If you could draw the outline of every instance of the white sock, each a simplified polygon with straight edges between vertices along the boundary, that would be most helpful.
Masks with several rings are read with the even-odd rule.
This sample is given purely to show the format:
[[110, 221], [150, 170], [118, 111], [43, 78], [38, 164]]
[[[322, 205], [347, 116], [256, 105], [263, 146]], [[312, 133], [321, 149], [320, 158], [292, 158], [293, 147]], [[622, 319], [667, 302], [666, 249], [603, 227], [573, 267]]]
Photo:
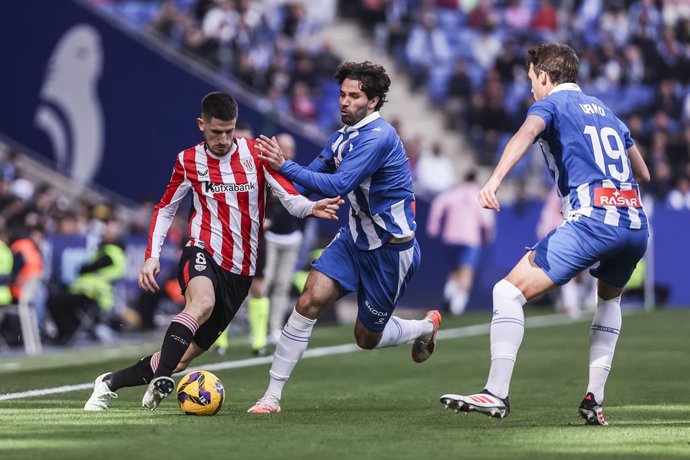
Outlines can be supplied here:
[[316, 320], [312, 320], [305, 317], [293, 310], [284, 327], [281, 335], [278, 341], [269, 373], [270, 376], [268, 389], [266, 391], [266, 396], [271, 396], [278, 400], [281, 399], [283, 388], [290, 376], [292, 371], [297, 363], [301, 358], [307, 348], [310, 335]]
[[445, 284], [444, 287], [444, 299], [447, 300], [451, 300], [457, 291], [457, 285], [456, 281], [452, 279], [448, 279]]
[[561, 286], [561, 295], [564, 311], [572, 317], [577, 317], [580, 311], [580, 291], [579, 286], [574, 280], [570, 280], [569, 282]]
[[461, 315], [465, 310], [467, 303], [469, 297], [467, 292], [459, 290], [457, 290], [453, 297], [450, 300], [450, 310], [453, 315]]
[[500, 398], [508, 397], [510, 382], [517, 355], [524, 333], [524, 319], [523, 306], [526, 302], [524, 295], [516, 286], [504, 279], [498, 282], [493, 288], [493, 316], [490, 331], [491, 353], [491, 364], [489, 376], [485, 388], [494, 395]]
[[433, 333], [433, 323], [426, 320], [405, 320], [395, 316], [391, 316], [383, 331], [381, 339], [375, 348], [382, 348], [396, 346], [409, 342], [419, 337]]
[[622, 323], [622, 318], [620, 305], [621, 296], [608, 300], [597, 298], [597, 308], [590, 331], [589, 376], [587, 392], [592, 392], [598, 404], [602, 404], [604, 397], [604, 389], [611, 367], [617, 341]]

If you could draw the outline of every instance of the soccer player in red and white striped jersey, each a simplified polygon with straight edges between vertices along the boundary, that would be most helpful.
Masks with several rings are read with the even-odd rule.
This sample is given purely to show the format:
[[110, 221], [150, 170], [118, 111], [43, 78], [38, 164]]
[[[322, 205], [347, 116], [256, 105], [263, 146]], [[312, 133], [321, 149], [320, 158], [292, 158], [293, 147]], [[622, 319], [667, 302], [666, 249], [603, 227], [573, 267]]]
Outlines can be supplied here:
[[174, 391], [172, 373], [184, 370], [194, 358], [208, 349], [230, 322], [247, 295], [256, 267], [258, 244], [262, 231], [268, 185], [289, 212], [298, 217], [312, 216], [327, 219], [337, 219], [335, 214], [343, 200], [338, 197], [313, 202], [298, 193], [290, 181], [270, 168], [258, 155], [256, 141], [249, 139], [235, 139], [234, 134], [238, 113], [236, 101], [227, 93], [213, 92], [202, 99], [201, 117], [196, 120], [205, 141], [183, 151], [177, 155], [171, 179], [160, 202], [155, 207], [151, 222], [145, 262], [139, 274], [139, 287], [153, 293], [160, 288], [155, 279], [160, 270], [159, 255], [168, 230], [181, 200], [191, 189], [193, 206], [188, 225], [190, 239], [180, 258], [179, 281], [185, 297], [185, 307], [171, 322], [159, 351], [128, 368], [99, 376], [95, 381], [93, 393], [85, 406], [85, 410], [98, 411], [107, 409], [108, 402], [119, 388], [145, 384], [149, 385], [142, 401], [144, 407], [154, 410], [162, 399]]

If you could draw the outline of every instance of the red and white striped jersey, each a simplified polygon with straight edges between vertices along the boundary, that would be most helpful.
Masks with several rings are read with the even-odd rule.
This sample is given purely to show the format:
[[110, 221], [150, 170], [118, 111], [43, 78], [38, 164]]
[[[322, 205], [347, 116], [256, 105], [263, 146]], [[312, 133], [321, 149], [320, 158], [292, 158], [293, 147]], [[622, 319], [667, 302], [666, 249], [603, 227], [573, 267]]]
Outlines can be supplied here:
[[283, 205], [292, 215], [302, 218], [313, 212], [314, 203], [298, 193], [290, 181], [274, 170], [264, 161], [259, 159], [255, 139], [235, 139], [230, 153], [222, 157], [207, 152], [204, 142], [178, 153], [171, 179], [160, 202], [155, 206], [149, 230], [148, 245], [145, 258], [159, 257], [160, 251], [180, 202], [191, 188], [193, 195], [193, 206], [188, 225], [190, 240], [187, 245], [205, 249], [223, 269], [245, 276], [252, 276], [255, 272], [258, 246], [262, 232], [267, 192], [266, 184], [270, 186]]

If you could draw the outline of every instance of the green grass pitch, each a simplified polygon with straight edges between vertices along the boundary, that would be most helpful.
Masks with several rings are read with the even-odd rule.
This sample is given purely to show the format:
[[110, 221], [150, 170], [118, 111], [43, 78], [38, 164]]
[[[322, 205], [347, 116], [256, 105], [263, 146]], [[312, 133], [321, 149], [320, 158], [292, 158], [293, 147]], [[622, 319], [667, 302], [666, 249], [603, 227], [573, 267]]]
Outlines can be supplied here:
[[[409, 344], [393, 349], [354, 352], [305, 359], [299, 363], [283, 394], [283, 414], [260, 416], [244, 413], [263, 392], [267, 382], [268, 364], [214, 371], [226, 386], [227, 400], [219, 415], [211, 417], [185, 416], [170, 397], [153, 414], [139, 407], [144, 387], [123, 389], [106, 413], [86, 413], [81, 409], [91, 390], [72, 391], [43, 396], [0, 401], [0, 459], [132, 460], [137, 459], [457, 459], [690, 458], [690, 309], [631, 314], [625, 317], [604, 406], [610, 427], [583, 426], [576, 413], [587, 383], [588, 320], [527, 329], [511, 386], [511, 416], [500, 422], [478, 414], [459, 414], [443, 409], [437, 398], [444, 393], [474, 393], [484, 386], [489, 363], [488, 334], [440, 339], [435, 353], [426, 364], [412, 363]], [[90, 382], [100, 373], [129, 365], [137, 358], [155, 350], [157, 343], [108, 349], [90, 349], [53, 353], [37, 358], [0, 357], [0, 395]], [[351, 327], [316, 326], [310, 349], [353, 342]], [[235, 339], [229, 356], [203, 356], [194, 364], [199, 367], [220, 361], [245, 359], [250, 356], [244, 339]], [[442, 331], [488, 322], [487, 314], [474, 314], [445, 320]]]

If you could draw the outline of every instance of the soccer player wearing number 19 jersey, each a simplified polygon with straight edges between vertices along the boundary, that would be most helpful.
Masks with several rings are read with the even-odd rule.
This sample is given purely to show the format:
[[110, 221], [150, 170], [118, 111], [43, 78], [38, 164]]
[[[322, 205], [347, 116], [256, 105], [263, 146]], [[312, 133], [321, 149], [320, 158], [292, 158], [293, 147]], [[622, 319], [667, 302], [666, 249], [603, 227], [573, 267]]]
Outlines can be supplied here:
[[543, 44], [527, 51], [528, 74], [536, 101], [528, 111], [526, 120], [507, 145], [497, 166], [479, 195], [480, 202], [485, 208], [499, 210], [496, 193], [503, 179], [534, 142], [538, 141], [561, 198], [565, 222], [538, 242], [493, 289], [493, 316], [490, 329], [491, 365], [486, 387], [480, 393], [467, 396], [446, 393], [440, 400], [446, 407], [465, 412], [477, 412], [503, 419], [510, 411], [508, 395], [513, 369], [524, 332], [523, 305], [529, 300], [567, 282], [580, 272], [598, 263], [590, 272], [597, 278], [597, 308], [590, 331], [589, 382], [578, 412], [588, 425], [607, 425], [602, 412], [605, 385], [611, 366], [616, 344], [621, 328], [620, 296], [636, 265], [647, 249], [648, 221], [641, 203], [638, 182], [649, 182], [649, 172], [626, 127], [601, 101], [582, 92], [576, 83], [579, 64], [578, 57], [569, 46], [560, 44]]

